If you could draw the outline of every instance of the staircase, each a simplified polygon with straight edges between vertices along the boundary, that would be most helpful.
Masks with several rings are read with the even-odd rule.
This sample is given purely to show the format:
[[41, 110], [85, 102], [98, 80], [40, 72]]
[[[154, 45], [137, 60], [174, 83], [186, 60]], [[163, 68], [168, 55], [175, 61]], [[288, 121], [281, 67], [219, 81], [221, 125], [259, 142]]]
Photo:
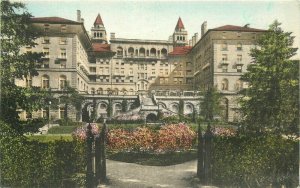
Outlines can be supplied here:
[[141, 111], [146, 110], [146, 111], [150, 110], [154, 110], [154, 111], [158, 110], [158, 106], [153, 99], [154, 98], [149, 97], [144, 95], [145, 96], [140, 96]]

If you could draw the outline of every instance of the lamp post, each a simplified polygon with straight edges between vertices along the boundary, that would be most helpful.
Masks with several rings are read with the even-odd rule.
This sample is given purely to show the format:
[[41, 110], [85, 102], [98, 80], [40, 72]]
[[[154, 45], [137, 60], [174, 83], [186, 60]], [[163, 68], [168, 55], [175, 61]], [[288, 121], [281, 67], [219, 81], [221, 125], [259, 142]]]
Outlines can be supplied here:
[[49, 101], [48, 105], [49, 103], [48, 108], [48, 130], [50, 126], [50, 109], [51, 101]]

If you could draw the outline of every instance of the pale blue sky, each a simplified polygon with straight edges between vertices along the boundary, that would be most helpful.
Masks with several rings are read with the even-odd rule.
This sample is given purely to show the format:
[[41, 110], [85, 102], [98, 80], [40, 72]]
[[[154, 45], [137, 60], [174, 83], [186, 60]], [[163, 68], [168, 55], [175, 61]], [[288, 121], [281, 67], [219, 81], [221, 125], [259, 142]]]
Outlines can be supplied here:
[[173, 32], [179, 16], [182, 18], [185, 27], [189, 34], [189, 39], [196, 32], [200, 33], [201, 25], [203, 21], [208, 21], [208, 28], [213, 28], [229, 24], [242, 26], [249, 23], [251, 27], [265, 29], [276, 19], [280, 21], [284, 30], [293, 32], [296, 37], [297, 46], [299, 46], [300, 28], [300, 1], [144, 1], [124, 1], [68, 0], [41, 1], [25, 0], [29, 11], [36, 17], [49, 16], [57, 16], [73, 20], [76, 20], [76, 9], [81, 10], [81, 14], [85, 21], [85, 28], [89, 31], [98, 13], [100, 13], [108, 34], [111, 32], [116, 32], [116, 37], [121, 38], [155, 39], [166, 40]]

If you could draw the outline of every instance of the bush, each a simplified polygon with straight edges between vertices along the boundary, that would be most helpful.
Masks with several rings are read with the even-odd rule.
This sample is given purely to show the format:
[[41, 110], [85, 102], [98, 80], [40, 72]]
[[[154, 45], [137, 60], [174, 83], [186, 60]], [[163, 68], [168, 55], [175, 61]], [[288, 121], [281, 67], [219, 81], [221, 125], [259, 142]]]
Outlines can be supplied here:
[[[145, 123], [145, 120], [141, 119], [133, 120], [124, 120], [110, 119], [112, 120], [107, 120], [106, 123], [109, 124], [141, 124]], [[99, 122], [101, 122], [100, 119]]]
[[299, 150], [297, 141], [289, 139], [285, 139], [280, 136], [275, 136], [267, 135], [269, 136], [249, 137], [242, 136], [226, 137], [215, 137], [214, 140], [213, 169], [213, 181], [219, 185], [225, 186], [250, 187], [266, 187], [271, 184], [275, 187], [280, 187], [284, 185], [288, 187], [296, 187], [298, 182], [298, 170]]
[[85, 159], [85, 147], [84, 143], [76, 141], [69, 141], [61, 140], [45, 143], [34, 141], [28, 141], [25, 137], [17, 135], [8, 125], [0, 122], [1, 133], [4, 134], [0, 138], [0, 143], [1, 157], [0, 166], [1, 170], [2, 186], [15, 187], [61, 187], [63, 181], [69, 178], [74, 174], [80, 172], [85, 173], [85, 168], [86, 164]]
[[70, 134], [78, 127], [76, 126], [54, 126], [56, 127], [52, 127], [48, 130], [48, 134]]
[[53, 123], [56, 123], [60, 125], [61, 126], [78, 126], [76, 127], [81, 126], [84, 124], [81, 122], [75, 122], [70, 119], [61, 119], [57, 120]]

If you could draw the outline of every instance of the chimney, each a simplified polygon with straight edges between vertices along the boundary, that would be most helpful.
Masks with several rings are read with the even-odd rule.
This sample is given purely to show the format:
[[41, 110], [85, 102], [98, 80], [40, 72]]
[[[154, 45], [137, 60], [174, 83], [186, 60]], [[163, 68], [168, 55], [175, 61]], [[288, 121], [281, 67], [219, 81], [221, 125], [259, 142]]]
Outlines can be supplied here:
[[198, 41], [198, 33], [195, 33], [195, 45]]
[[195, 36], [193, 36], [192, 39], [192, 46], [194, 46], [196, 42], [195, 41]]
[[207, 31], [207, 21], [204, 21], [201, 26], [201, 39], [203, 36]]
[[110, 38], [111, 40], [115, 39], [115, 33], [110, 33]]
[[189, 46], [192, 46], [192, 40], [189, 40]]
[[81, 16], [81, 11], [79, 10], [77, 10], [77, 22], [81, 22], [82, 21]]

